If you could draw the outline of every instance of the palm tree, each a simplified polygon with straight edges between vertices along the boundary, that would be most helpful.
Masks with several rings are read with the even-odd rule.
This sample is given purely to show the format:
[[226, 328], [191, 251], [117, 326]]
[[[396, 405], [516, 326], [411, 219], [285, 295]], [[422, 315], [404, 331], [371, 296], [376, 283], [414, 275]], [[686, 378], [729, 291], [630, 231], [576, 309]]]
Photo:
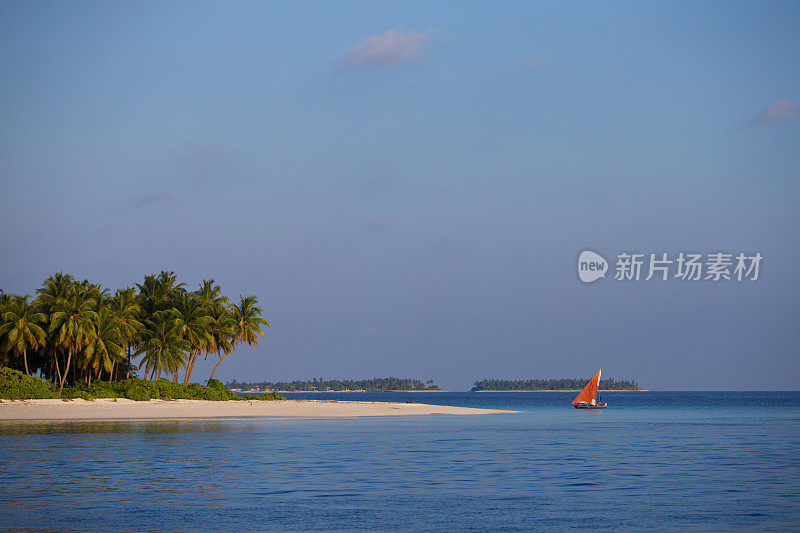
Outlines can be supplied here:
[[229, 299], [222, 294], [221, 287], [215, 283], [214, 279], [204, 279], [196, 292], [206, 303], [208, 307], [213, 308], [226, 307], [229, 303]]
[[[201, 351], [205, 349], [212, 341], [211, 336], [211, 326], [212, 318], [208, 314], [208, 308], [205, 301], [196, 293], [181, 293], [172, 312], [180, 329], [181, 336], [190, 344], [190, 355], [186, 367], [184, 385], [188, 384], [196, 361]], [[177, 372], [174, 377], [177, 379]]]
[[119, 322], [115, 313], [108, 305], [102, 305], [97, 314], [95, 333], [85, 347], [82, 353], [84, 365], [88, 370], [88, 380], [91, 384], [92, 371], [96, 372], [99, 379], [100, 373], [103, 369], [111, 375], [115, 364], [125, 360], [124, 340], [119, 329]]
[[185, 291], [185, 283], [177, 283], [177, 277], [174, 272], [168, 271], [161, 271], [160, 275], [146, 275], [143, 284], [136, 284], [141, 298], [141, 305], [147, 315], [151, 315], [158, 311], [168, 310], [173, 305], [173, 301], [178, 294]]
[[46, 340], [46, 333], [39, 324], [45, 322], [45, 315], [37, 311], [29, 302], [30, 295], [13, 297], [10, 302], [5, 305], [2, 315], [2, 320], [0, 328], [0, 337], [4, 337], [4, 344], [7, 351], [15, 352], [23, 357], [25, 373], [30, 376], [27, 359], [27, 349], [36, 349], [45, 344]]
[[111, 306], [115, 313], [116, 318], [120, 334], [122, 338], [122, 345], [127, 354], [127, 373], [126, 377], [130, 377], [131, 359], [131, 349], [137, 341], [140, 332], [144, 329], [144, 325], [139, 321], [142, 311], [141, 307], [138, 302], [138, 298], [134, 289], [129, 287], [117, 291], [115, 297], [111, 299]]
[[157, 306], [160, 298], [159, 291], [159, 284], [155, 275], [146, 275], [142, 284], [137, 283], [139, 301], [145, 315], [151, 315], [157, 310]]
[[40, 304], [50, 306], [54, 305], [56, 300], [66, 298], [75, 281], [74, 277], [70, 274], [66, 274], [62, 272], [58, 272], [49, 277], [43, 284], [43, 287], [37, 290], [38, 295], [37, 300]]
[[[59, 384], [59, 394], [61, 394], [70, 366], [72, 356], [77, 353], [92, 340], [95, 334], [95, 324], [97, 320], [97, 314], [94, 309], [97, 302], [85, 293], [80, 286], [76, 285], [71, 289], [66, 297], [56, 301], [50, 319], [49, 331], [58, 345], [64, 347], [67, 351], [68, 355], [64, 371]], [[73, 368], [73, 377], [76, 375]]]
[[[257, 305], [259, 300], [254, 296], [250, 296], [244, 297], [240, 295], [240, 305], [232, 305], [230, 309], [234, 324], [231, 346], [234, 347], [240, 344], [245, 344], [248, 346], [258, 345], [258, 336], [265, 337], [265, 334], [261, 328], [262, 325], [269, 327], [268, 321], [261, 316], [263, 310]], [[213, 379], [214, 374], [219, 366], [230, 352], [222, 356], [212, 372], [210, 379]]]
[[[75, 282], [74, 277], [70, 274], [66, 274], [62, 272], [57, 272], [45, 280], [42, 287], [36, 291], [38, 296], [35, 301], [38, 309], [46, 315], [46, 328], [48, 332], [48, 345], [51, 357], [49, 374], [55, 384], [57, 379], [61, 384], [62, 378], [59, 362], [58, 353], [59, 347], [50, 331], [49, 327], [56, 302], [67, 297]], [[52, 371], [55, 366], [55, 372]]]
[[144, 355], [139, 367], [145, 366], [145, 376], [149, 379], [159, 379], [163, 368], [170, 369], [179, 368], [185, 364], [185, 352], [190, 350], [190, 343], [181, 337], [179, 324], [165, 312], [157, 312], [152, 320], [147, 320], [147, 329], [143, 331], [144, 341], [136, 349], [135, 356]]
[[89, 298], [93, 299], [97, 302], [98, 306], [102, 304], [111, 297], [109, 289], [103, 288], [101, 284], [92, 284], [87, 279], [78, 284], [83, 291], [87, 294]]
[[[234, 348], [233, 342], [236, 324], [229, 307], [220, 306], [212, 311], [212, 315], [213, 321], [211, 327], [211, 337], [212, 341], [206, 349], [206, 354], [214, 354], [223, 359], [233, 352]], [[219, 367], [219, 361], [214, 370]], [[212, 379], [214, 373], [212, 371]]]

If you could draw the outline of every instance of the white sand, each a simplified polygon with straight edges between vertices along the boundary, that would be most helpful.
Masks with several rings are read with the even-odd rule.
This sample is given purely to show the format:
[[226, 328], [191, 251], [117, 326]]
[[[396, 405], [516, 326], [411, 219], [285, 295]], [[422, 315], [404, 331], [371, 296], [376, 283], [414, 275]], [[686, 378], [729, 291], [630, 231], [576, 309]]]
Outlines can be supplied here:
[[258, 401], [152, 400], [145, 403], [126, 399], [99, 399], [92, 401], [77, 399], [69, 400], [43, 399], [39, 400], [3, 400], [0, 404], [0, 420], [136, 420], [196, 418], [287, 417], [307, 417], [312, 418], [449, 414], [469, 415], [476, 414], [511, 413], [515, 411], [443, 406], [413, 403], [400, 403], [310, 400]]

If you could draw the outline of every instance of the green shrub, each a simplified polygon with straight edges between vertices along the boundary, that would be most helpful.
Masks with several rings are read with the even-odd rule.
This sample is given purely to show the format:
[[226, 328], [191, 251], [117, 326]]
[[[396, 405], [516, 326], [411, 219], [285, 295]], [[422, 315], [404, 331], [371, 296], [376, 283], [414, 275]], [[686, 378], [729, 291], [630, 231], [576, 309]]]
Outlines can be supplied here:
[[216, 390], [226, 390], [223, 384], [218, 380], [212, 378], [207, 381], [206, 387]]
[[4, 367], [0, 369], [0, 398], [9, 399], [45, 399], [58, 398], [58, 393], [53, 384], [45, 381], [37, 377], [28, 376], [19, 371]]
[[[137, 401], [148, 401], [152, 399], [190, 399], [219, 401], [236, 400], [240, 399], [235, 393], [228, 391], [220, 381], [211, 378], [205, 387], [195, 383], [186, 386], [163, 378], [156, 381], [149, 381], [136, 378], [130, 378], [119, 382], [95, 381], [90, 385], [80, 381], [73, 387], [64, 389], [63, 398], [81, 398], [87, 400], [93, 400], [97, 398], [126, 398]], [[8, 368], [0, 368], [0, 398], [13, 399], [58, 398], [57, 388], [52, 384], [35, 377], [26, 376], [21, 372]], [[254, 397], [261, 400], [286, 399], [274, 393]]]
[[87, 395], [93, 398], [113, 398], [118, 396], [115, 386], [116, 384], [104, 381], [95, 381], [90, 385], [88, 385], [84, 382], [80, 382], [75, 385], [70, 392], [71, 396], [82, 398]]
[[129, 399], [136, 401], [147, 401], [151, 400], [150, 394], [147, 388], [141, 384], [134, 383], [124, 389], [124, 396]]
[[174, 383], [164, 378], [151, 382], [147, 382], [150, 389], [150, 393], [153, 398], [164, 399], [186, 399], [190, 397], [187, 387], [179, 383]]
[[[282, 400], [286, 400], [286, 398], [276, 392], [267, 393], [253, 397], [256, 399], [266, 401]], [[253, 399], [252, 397], [248, 399]]]
[[229, 391], [224, 388], [220, 389], [215, 387], [200, 387], [195, 398], [196, 399], [216, 401], [234, 400], [238, 400], [239, 398], [236, 394]]

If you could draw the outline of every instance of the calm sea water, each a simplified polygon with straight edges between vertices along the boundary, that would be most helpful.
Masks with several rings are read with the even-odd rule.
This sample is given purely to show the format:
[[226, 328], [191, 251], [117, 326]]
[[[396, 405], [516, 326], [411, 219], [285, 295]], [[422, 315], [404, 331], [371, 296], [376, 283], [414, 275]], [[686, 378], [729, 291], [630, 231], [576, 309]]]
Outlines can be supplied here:
[[505, 408], [525, 411], [516, 415], [399, 417], [325, 420], [250, 419], [141, 422], [0, 423], [0, 528], [7, 530], [117, 531], [256, 530], [555, 530], [800, 530], [800, 392], [646, 393], [604, 393], [610, 407], [601, 411], [578, 411], [568, 405], [575, 393], [416, 393], [308, 394], [296, 396], [381, 401], [418, 401], [440, 404]]

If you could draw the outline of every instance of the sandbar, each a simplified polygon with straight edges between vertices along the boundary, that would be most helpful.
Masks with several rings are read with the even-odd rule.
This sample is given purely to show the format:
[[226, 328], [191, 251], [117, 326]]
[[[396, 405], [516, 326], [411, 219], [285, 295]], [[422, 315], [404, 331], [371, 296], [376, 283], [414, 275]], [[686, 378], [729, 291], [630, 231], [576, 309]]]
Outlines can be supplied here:
[[259, 417], [303, 418], [366, 417], [375, 416], [412, 416], [441, 414], [470, 415], [510, 413], [514, 411], [433, 405], [428, 404], [324, 400], [246, 401], [164, 400], [136, 401], [120, 398], [118, 399], [97, 399], [93, 401], [74, 399], [3, 400], [0, 404], [0, 421], [23, 420], [44, 420], [49, 421], [72, 420], [137, 420], [202, 418], [236, 418]]

